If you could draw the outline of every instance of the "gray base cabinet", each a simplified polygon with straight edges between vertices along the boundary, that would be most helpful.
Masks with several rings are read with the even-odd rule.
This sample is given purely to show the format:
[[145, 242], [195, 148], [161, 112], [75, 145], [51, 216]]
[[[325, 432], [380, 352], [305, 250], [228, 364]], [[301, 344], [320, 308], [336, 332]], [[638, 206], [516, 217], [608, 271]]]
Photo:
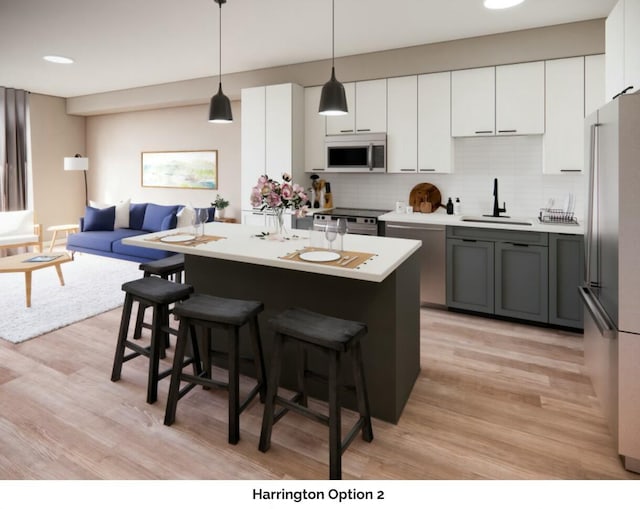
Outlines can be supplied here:
[[544, 246], [499, 242], [495, 246], [495, 314], [515, 318], [544, 322], [548, 322], [548, 248]]
[[583, 269], [583, 237], [579, 235], [551, 234], [539, 232], [504, 230], [452, 226], [447, 228], [447, 307], [582, 329], [582, 308], [577, 289], [581, 281]]
[[583, 237], [579, 235], [555, 234], [549, 234], [549, 322], [556, 325], [578, 328], [583, 328], [583, 307], [578, 295], [578, 289], [584, 278], [584, 244]]
[[474, 311], [494, 314], [494, 243], [472, 239], [465, 239], [449, 238], [447, 242], [447, 306]]

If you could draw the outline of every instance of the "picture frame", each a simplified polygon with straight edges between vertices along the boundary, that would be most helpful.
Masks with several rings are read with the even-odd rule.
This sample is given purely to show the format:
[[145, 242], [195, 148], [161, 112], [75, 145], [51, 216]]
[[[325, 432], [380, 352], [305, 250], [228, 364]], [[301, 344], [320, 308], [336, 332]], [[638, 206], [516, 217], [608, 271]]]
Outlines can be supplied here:
[[141, 183], [142, 187], [192, 189], [218, 190], [218, 150], [209, 150], [173, 151], [150, 151], [141, 153]]

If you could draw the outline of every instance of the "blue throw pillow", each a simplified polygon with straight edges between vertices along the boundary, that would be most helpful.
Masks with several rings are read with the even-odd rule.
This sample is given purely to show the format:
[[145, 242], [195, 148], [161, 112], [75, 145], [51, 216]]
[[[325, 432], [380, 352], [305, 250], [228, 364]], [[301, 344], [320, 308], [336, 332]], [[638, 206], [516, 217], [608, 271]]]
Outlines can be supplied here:
[[176, 213], [171, 213], [163, 219], [161, 226], [161, 230], [168, 230], [176, 228], [177, 224], [177, 217]]
[[84, 223], [84, 227], [83, 231], [113, 231], [114, 229], [116, 207], [113, 206], [102, 209], [87, 206], [85, 210]]
[[142, 230], [147, 203], [131, 203], [130, 205], [129, 228], [135, 230]]
[[155, 232], [163, 230], [163, 220], [168, 216], [177, 212], [178, 207], [177, 205], [171, 206], [165, 206], [149, 203], [146, 207], [142, 229], [149, 232]]

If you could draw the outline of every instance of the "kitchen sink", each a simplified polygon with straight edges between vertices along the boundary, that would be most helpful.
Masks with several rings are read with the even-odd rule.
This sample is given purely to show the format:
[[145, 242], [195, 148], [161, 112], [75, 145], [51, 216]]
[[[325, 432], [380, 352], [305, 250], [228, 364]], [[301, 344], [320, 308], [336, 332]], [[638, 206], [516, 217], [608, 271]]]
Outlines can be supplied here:
[[460, 221], [471, 222], [503, 224], [520, 225], [527, 226], [531, 226], [535, 223], [530, 219], [526, 218], [504, 217], [482, 216], [461, 216]]

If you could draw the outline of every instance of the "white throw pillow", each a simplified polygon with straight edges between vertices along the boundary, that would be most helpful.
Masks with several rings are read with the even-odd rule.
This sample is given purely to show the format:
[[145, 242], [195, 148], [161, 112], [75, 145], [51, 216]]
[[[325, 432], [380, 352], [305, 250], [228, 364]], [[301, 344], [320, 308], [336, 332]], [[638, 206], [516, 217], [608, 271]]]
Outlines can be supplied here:
[[114, 229], [123, 228], [129, 228], [129, 224], [130, 204], [131, 200], [127, 199], [115, 204], [105, 204], [98, 202], [90, 200], [88, 204], [92, 207], [102, 209], [115, 205], [116, 209], [115, 212], [115, 216]]
[[177, 214], [177, 223], [176, 228], [183, 228], [192, 226], [195, 218], [195, 210], [192, 206], [188, 205], [182, 208]]

